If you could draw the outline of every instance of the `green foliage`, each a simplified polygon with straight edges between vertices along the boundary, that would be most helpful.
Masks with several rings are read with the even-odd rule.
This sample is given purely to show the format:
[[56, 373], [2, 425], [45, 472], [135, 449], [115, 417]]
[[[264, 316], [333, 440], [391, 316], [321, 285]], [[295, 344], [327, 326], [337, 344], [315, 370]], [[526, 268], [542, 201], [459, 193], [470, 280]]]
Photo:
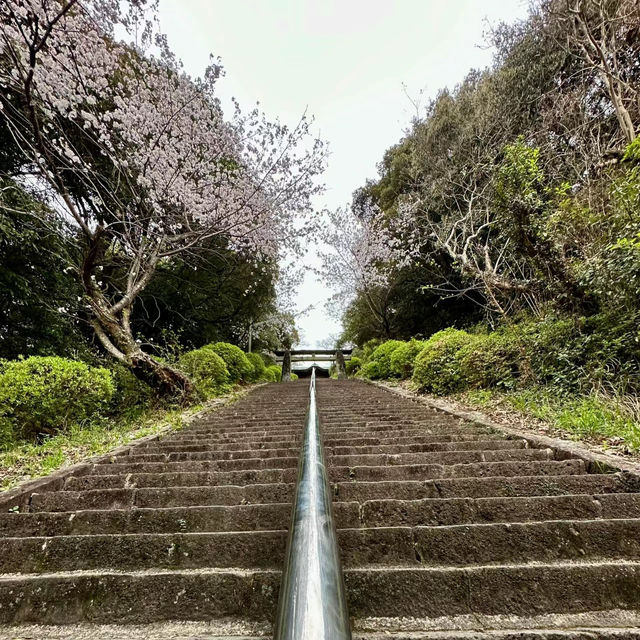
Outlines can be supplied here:
[[511, 208], [515, 201], [533, 209], [539, 209], [543, 204], [541, 194], [544, 190], [544, 175], [539, 165], [540, 159], [540, 149], [527, 146], [521, 136], [516, 143], [506, 145], [504, 149], [504, 159], [497, 172], [496, 196], [507, 208]]
[[245, 354], [250, 363], [252, 367], [252, 371], [250, 376], [248, 379], [253, 382], [260, 380], [264, 375], [266, 367], [265, 363], [262, 357], [259, 353], [252, 352]]
[[469, 345], [477, 339], [465, 331], [449, 328], [435, 334], [426, 342], [415, 360], [412, 380], [420, 390], [441, 394], [457, 391], [465, 387], [466, 382], [458, 354], [462, 348]]
[[415, 359], [424, 346], [424, 342], [413, 339], [408, 342], [403, 343], [393, 351], [390, 362], [391, 366], [391, 370], [394, 375], [404, 379], [412, 377]]
[[578, 439], [602, 440], [602, 438], [623, 440], [631, 451], [640, 451], [640, 431], [638, 427], [639, 417], [636, 397], [630, 403], [630, 407], [614, 398], [600, 397], [593, 394], [582, 396], [559, 394], [546, 387], [536, 387], [512, 393], [504, 397], [507, 403], [519, 411], [550, 423], [555, 427], [564, 431]]
[[291, 375], [291, 380], [294, 381], [298, 380], [299, 379], [298, 375], [292, 372]]
[[378, 379], [384, 377], [381, 371], [380, 362], [373, 360], [364, 364], [358, 372], [358, 376], [363, 378], [370, 379]]
[[357, 356], [353, 356], [345, 362], [345, 367], [347, 375], [351, 377], [358, 373], [362, 365], [362, 360]]
[[119, 414], [137, 408], [148, 406], [151, 402], [154, 396], [153, 390], [145, 383], [135, 376], [129, 368], [119, 363], [114, 363], [109, 367], [111, 372], [114, 385], [114, 392], [111, 403], [113, 414]]
[[[162, 263], [146, 289], [137, 301], [132, 315], [134, 330], [155, 345], [164, 345], [169, 328], [178, 336], [183, 347], [198, 347], [221, 341], [242, 344], [251, 321], [262, 319], [272, 308], [275, 298], [275, 284], [278, 266], [269, 260], [257, 260], [255, 255], [249, 256], [229, 249], [227, 242], [219, 237], [207, 241], [204, 246], [193, 248], [186, 259], [176, 258]], [[264, 347], [259, 332], [254, 335], [254, 350]]]
[[179, 368], [189, 375], [201, 396], [206, 399], [214, 397], [223, 393], [229, 389], [230, 375], [226, 364], [222, 357], [212, 349], [206, 347], [188, 352], [182, 355], [179, 361]]
[[398, 340], [389, 340], [377, 346], [371, 355], [371, 361], [378, 362], [378, 377], [386, 378], [392, 376], [393, 372], [391, 366], [391, 358], [395, 350], [403, 345], [403, 342]]
[[265, 381], [270, 382], [280, 382], [281, 378], [282, 371], [281, 366], [275, 364], [267, 366], [263, 375]]
[[521, 372], [519, 366], [523, 356], [518, 333], [508, 328], [487, 334], [473, 335], [471, 340], [461, 347], [455, 357], [459, 364], [463, 386], [478, 389], [500, 388], [505, 389], [515, 388], [519, 380]]
[[[14, 359], [22, 355], [62, 355], [75, 358], [90, 357], [90, 347], [82, 324], [77, 321], [77, 315], [81, 313], [81, 289], [69, 265], [74, 259], [73, 250], [62, 226], [43, 205], [35, 200], [13, 181], [0, 177], [0, 310], [0, 357]], [[0, 146], [5, 142], [0, 136]]]
[[111, 372], [104, 368], [90, 367], [84, 363], [53, 356], [47, 357], [34, 356], [29, 358], [6, 363], [0, 376], [0, 429], [6, 444], [8, 439], [30, 439], [66, 430], [72, 426], [106, 412], [114, 393], [114, 385]]
[[246, 355], [240, 348], [229, 343], [219, 342], [207, 345], [203, 349], [211, 350], [219, 355], [224, 361], [228, 370], [229, 375], [231, 382], [237, 382], [249, 380], [253, 371], [253, 367]]

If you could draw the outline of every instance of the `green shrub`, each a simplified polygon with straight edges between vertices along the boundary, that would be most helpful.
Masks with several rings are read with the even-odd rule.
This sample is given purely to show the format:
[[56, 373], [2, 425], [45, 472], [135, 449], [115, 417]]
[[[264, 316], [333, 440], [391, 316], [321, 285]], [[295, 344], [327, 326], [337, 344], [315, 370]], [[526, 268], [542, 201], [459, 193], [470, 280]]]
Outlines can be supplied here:
[[478, 338], [463, 331], [449, 328], [435, 334], [426, 342], [414, 362], [413, 381], [420, 390], [432, 392], [438, 394], [444, 394], [465, 388], [468, 383], [463, 374], [460, 360], [458, 356], [460, 350]]
[[383, 378], [387, 378], [392, 377], [393, 373], [391, 367], [391, 358], [395, 350], [404, 344], [402, 341], [396, 340], [389, 340], [376, 347], [371, 356], [371, 361], [374, 361], [378, 363], [378, 377]]
[[265, 371], [264, 376], [265, 381], [270, 382], [279, 382], [281, 379], [281, 366], [277, 365], [271, 365], [266, 367]]
[[412, 377], [415, 358], [424, 346], [424, 342], [413, 339], [408, 342], [403, 343], [393, 351], [390, 360], [390, 366], [393, 374], [404, 379]]
[[274, 356], [266, 352], [260, 352], [260, 355], [265, 365], [265, 367], [268, 367], [277, 364], [276, 359]]
[[373, 360], [364, 364], [358, 372], [358, 376], [363, 378], [370, 379], [378, 379], [382, 377], [380, 365], [378, 361]]
[[369, 340], [362, 345], [362, 347], [356, 348], [353, 353], [360, 358], [363, 363], [368, 362], [376, 348], [382, 343], [382, 340], [375, 338]]
[[0, 379], [0, 427], [3, 439], [31, 439], [41, 434], [49, 435], [66, 430], [73, 425], [106, 412], [114, 393], [114, 385], [111, 372], [105, 368], [91, 367], [84, 363], [54, 356], [44, 357], [34, 357], [5, 363]]
[[294, 381], [299, 379], [298, 375], [292, 372], [291, 375], [291, 380]]
[[218, 354], [224, 361], [228, 370], [229, 375], [232, 382], [237, 382], [250, 379], [253, 368], [245, 353], [238, 347], [229, 343], [219, 342], [207, 345], [202, 348], [211, 350]]
[[253, 353], [247, 353], [246, 356], [252, 366], [252, 371], [251, 375], [249, 379], [254, 382], [259, 380], [263, 377], [266, 367], [265, 363], [263, 359], [259, 353], [251, 352]]
[[515, 387], [520, 376], [520, 366], [523, 356], [523, 351], [516, 332], [507, 330], [499, 330], [488, 334], [474, 335], [471, 340], [460, 349], [456, 357], [460, 365], [461, 377], [466, 386], [477, 389], [486, 389], [494, 387], [505, 389], [511, 389]]
[[13, 423], [8, 417], [0, 417], [0, 451], [6, 450], [12, 448], [16, 443], [16, 436]]
[[211, 349], [204, 347], [181, 355], [178, 367], [190, 376], [199, 394], [206, 399], [219, 395], [229, 389], [230, 378], [227, 366], [221, 356]]
[[354, 376], [360, 369], [362, 365], [362, 362], [360, 358], [356, 356], [353, 356], [349, 359], [345, 363], [346, 372], [348, 376]]
[[151, 401], [154, 395], [151, 387], [135, 376], [131, 369], [119, 363], [113, 363], [110, 368], [114, 384], [114, 392], [111, 403], [113, 413], [115, 414], [138, 407], [142, 407], [148, 405]]

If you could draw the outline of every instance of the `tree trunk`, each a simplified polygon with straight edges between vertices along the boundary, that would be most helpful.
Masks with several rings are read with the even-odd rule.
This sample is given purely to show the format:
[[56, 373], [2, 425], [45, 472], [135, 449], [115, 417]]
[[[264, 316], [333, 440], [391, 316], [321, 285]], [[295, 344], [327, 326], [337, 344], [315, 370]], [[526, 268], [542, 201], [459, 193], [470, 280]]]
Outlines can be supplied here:
[[151, 355], [143, 351], [133, 337], [129, 321], [130, 309], [126, 309], [118, 315], [111, 314], [100, 305], [98, 309], [94, 300], [94, 316], [93, 327], [100, 341], [108, 352], [120, 362], [129, 367], [136, 376], [156, 390], [161, 396], [178, 398], [183, 404], [194, 394], [194, 388], [192, 382], [184, 373], [167, 364], [154, 359]]

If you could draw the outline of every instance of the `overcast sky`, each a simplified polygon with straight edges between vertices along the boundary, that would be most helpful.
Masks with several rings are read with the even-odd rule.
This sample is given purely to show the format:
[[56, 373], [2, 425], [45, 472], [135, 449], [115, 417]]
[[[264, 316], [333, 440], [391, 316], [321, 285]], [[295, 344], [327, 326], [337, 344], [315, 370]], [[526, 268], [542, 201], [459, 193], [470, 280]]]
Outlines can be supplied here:
[[[416, 111], [407, 94], [415, 100], [422, 93], [422, 104], [444, 86], [454, 87], [471, 68], [485, 68], [491, 61], [491, 51], [485, 47], [483, 35], [489, 25], [502, 21], [512, 22], [525, 16], [527, 2], [521, 0], [160, 0], [161, 27], [190, 74], [201, 75], [211, 54], [221, 57], [227, 74], [220, 82], [220, 94], [224, 103], [232, 96], [248, 109], [258, 100], [266, 114], [294, 124], [305, 110], [315, 118], [317, 132], [329, 143], [331, 155], [323, 179], [328, 189], [317, 201], [317, 209], [332, 208], [348, 203], [354, 190], [377, 175], [376, 166], [386, 149], [399, 140]], [[330, 293], [309, 273], [298, 295], [299, 309], [314, 303], [316, 309], [299, 320], [305, 346], [317, 345], [340, 331], [339, 323], [327, 315], [324, 305]]]

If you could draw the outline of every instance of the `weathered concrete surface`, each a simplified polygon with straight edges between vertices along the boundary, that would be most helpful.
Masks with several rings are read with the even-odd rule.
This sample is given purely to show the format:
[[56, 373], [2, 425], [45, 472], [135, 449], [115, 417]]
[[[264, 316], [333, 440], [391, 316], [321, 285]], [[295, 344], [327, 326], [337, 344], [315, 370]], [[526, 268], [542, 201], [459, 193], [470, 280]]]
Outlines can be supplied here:
[[[637, 475], [556, 445], [438, 410], [359, 381], [318, 381], [318, 399], [355, 640], [463, 639], [548, 640], [640, 639], [640, 481]], [[276, 604], [307, 399], [307, 383], [302, 382], [261, 387], [237, 404], [195, 421], [185, 430], [125, 448], [39, 483], [18, 498], [5, 501], [0, 514], [0, 638], [195, 639], [269, 637]], [[20, 512], [8, 512], [17, 503]]]

